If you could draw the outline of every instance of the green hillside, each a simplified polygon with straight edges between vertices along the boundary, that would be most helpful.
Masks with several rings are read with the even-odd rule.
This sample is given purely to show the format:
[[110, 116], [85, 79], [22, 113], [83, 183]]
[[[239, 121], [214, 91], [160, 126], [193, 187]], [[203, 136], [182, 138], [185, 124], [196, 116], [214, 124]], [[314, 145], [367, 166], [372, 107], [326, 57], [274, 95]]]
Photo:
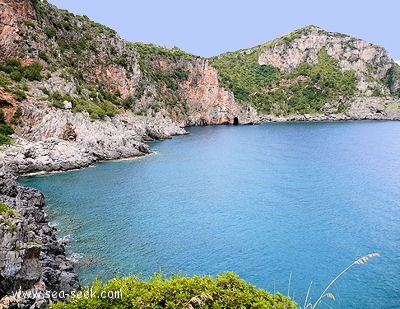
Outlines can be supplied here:
[[[400, 67], [393, 61], [382, 47], [371, 44], [351, 36], [339, 33], [328, 32], [315, 26], [309, 26], [294, 31], [277, 39], [252, 48], [223, 54], [209, 59], [210, 63], [219, 70], [219, 80], [222, 85], [234, 93], [236, 100], [249, 103], [262, 113], [286, 116], [294, 115], [327, 113], [331, 114], [340, 113], [350, 108], [350, 99], [355, 96], [373, 97], [400, 96]], [[289, 69], [282, 70], [277, 67], [262, 64], [259, 57], [263, 54], [268, 54], [273, 58], [278, 58], [278, 63], [292, 62], [294, 69]], [[309, 59], [300, 63], [295, 62], [299, 59]]]
[[232, 91], [238, 101], [251, 103], [259, 112], [280, 115], [315, 113], [323, 113], [325, 102], [337, 101], [336, 112], [340, 112], [346, 108], [341, 99], [353, 95], [356, 91], [356, 80], [354, 71], [341, 72], [338, 61], [332, 57], [323, 48], [318, 55], [318, 64], [312, 66], [306, 63], [299, 65], [293, 73], [283, 73], [277, 68], [266, 65], [259, 65], [258, 60], [259, 54], [265, 47], [282, 42], [288, 44], [303, 31], [298, 31], [293, 34], [288, 35], [272, 42], [247, 50], [223, 54], [209, 59], [210, 63], [219, 70], [219, 80], [224, 87]]

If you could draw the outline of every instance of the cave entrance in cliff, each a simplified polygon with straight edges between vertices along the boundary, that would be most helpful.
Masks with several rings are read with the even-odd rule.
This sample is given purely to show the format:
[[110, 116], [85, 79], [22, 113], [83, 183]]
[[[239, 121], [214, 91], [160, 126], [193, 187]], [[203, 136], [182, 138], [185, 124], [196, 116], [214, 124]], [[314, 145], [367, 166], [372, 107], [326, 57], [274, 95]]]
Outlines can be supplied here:
[[239, 121], [238, 117], [234, 117], [233, 124], [234, 125], [239, 125]]

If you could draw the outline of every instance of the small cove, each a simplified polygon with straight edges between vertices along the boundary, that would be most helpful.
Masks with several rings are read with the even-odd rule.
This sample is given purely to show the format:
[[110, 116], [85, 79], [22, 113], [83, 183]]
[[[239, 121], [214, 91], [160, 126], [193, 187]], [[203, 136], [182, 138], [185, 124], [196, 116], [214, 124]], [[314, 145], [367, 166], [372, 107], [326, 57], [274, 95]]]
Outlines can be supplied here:
[[141, 274], [147, 277], [160, 270], [167, 274], [180, 272], [190, 275], [215, 274], [226, 271], [235, 271], [243, 278], [259, 287], [287, 294], [289, 277], [291, 277], [290, 295], [302, 306], [309, 283], [313, 280], [312, 295], [313, 299], [334, 276], [354, 260], [368, 253], [379, 252], [382, 256], [351, 269], [332, 289], [337, 302], [326, 301], [332, 308], [396, 308], [400, 306], [400, 186], [400, 122], [361, 122], [309, 123], [273, 123], [257, 126], [225, 126], [188, 128], [193, 134], [150, 144], [157, 154], [136, 160], [101, 163], [86, 169], [59, 174], [31, 176], [19, 179], [22, 184], [40, 189], [45, 195], [52, 221], [59, 223], [60, 236], [70, 235], [69, 250], [80, 255], [79, 273], [82, 283], [89, 283], [96, 275], [104, 281], [116, 275]]

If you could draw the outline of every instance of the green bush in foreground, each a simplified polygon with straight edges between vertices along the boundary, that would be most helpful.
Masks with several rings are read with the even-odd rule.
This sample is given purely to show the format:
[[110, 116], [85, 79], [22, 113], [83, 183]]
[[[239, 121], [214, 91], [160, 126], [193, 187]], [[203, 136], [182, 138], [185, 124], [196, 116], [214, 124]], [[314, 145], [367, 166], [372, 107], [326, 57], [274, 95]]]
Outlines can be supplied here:
[[[198, 276], [190, 277], [177, 275], [167, 278], [160, 274], [155, 275], [147, 281], [141, 281], [134, 277], [115, 278], [106, 283], [96, 281], [90, 286], [83, 287], [82, 294], [71, 298], [68, 303], [58, 303], [51, 306], [52, 309], [82, 308], [195, 308], [299, 308], [296, 303], [289, 298], [278, 293], [273, 295], [262, 289], [258, 289], [240, 278], [234, 273], [228, 272], [214, 278], [210, 276]], [[114, 295], [114, 298], [102, 298], [101, 295]], [[83, 297], [85, 292], [93, 297]]]

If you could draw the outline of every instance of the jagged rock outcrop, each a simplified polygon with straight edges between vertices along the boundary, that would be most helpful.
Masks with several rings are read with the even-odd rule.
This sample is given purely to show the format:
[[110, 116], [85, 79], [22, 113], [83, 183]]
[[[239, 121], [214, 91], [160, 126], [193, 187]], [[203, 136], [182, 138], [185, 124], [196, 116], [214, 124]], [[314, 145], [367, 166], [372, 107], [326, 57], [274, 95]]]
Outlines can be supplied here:
[[[300, 64], [305, 62], [309, 64], [314, 65], [318, 63], [318, 52], [322, 49], [326, 49], [329, 55], [340, 61], [340, 65], [343, 70], [348, 70], [352, 69], [358, 71], [368, 72], [368, 65], [376, 67], [377, 71], [373, 73], [375, 78], [380, 79], [384, 77], [392, 61], [385, 49], [381, 47], [351, 36], [325, 31], [317, 26], [311, 26], [304, 28], [303, 33], [294, 38], [289, 42], [284, 40], [276, 43], [273, 41], [259, 55], [259, 64], [271, 65], [280, 69], [281, 71], [289, 73], [294, 71]], [[290, 48], [287, 47], [290, 43]]]
[[[210, 59], [211, 63], [218, 69], [220, 80], [225, 87], [233, 92], [236, 98], [249, 103], [256, 107], [259, 112], [265, 114], [262, 119], [293, 119], [302, 118], [306, 115], [311, 115], [315, 118], [340, 118], [347, 117], [358, 119], [374, 118], [379, 119], [398, 119], [397, 111], [400, 107], [400, 66], [392, 60], [384, 48], [348, 35], [326, 31], [314, 26], [308, 26], [261, 45], [240, 51], [226, 53]], [[375, 116], [371, 115], [370, 106], [378, 106], [385, 113]], [[397, 107], [388, 109], [384, 106], [388, 99]], [[365, 102], [360, 106], [358, 102]], [[356, 108], [357, 114], [353, 112]]]
[[[0, 250], [0, 299], [7, 295], [12, 297], [13, 293], [31, 291], [40, 292], [35, 295], [14, 298], [20, 308], [43, 308], [53, 301], [57, 301], [57, 296], [46, 295], [46, 291], [63, 291], [68, 294], [74, 289], [79, 288], [79, 280], [73, 269], [73, 263], [66, 258], [64, 244], [56, 238], [56, 230], [48, 224], [43, 195], [37, 190], [21, 186], [15, 181], [15, 177], [9, 173], [8, 168], [1, 161], [0, 174], [0, 201], [2, 210], [0, 214], [0, 231], [1, 235]], [[4, 300], [0, 300], [1, 305]]]

